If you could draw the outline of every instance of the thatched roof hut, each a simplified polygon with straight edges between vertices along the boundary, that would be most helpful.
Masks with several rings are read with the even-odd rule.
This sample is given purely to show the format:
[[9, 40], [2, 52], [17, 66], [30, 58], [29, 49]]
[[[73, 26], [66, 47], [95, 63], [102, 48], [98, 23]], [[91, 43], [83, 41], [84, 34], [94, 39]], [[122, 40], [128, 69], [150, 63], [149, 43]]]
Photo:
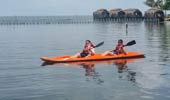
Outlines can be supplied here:
[[132, 8], [123, 10], [125, 13], [125, 17], [142, 17], [142, 12], [138, 9], [133, 9]]
[[164, 18], [164, 13], [161, 9], [157, 8], [150, 8], [152, 9], [147, 9], [149, 10], [145, 11], [145, 16], [144, 14], [145, 18]]
[[118, 18], [123, 17], [125, 16], [125, 12], [120, 8], [116, 8], [118, 9], [114, 9], [110, 10], [109, 15], [111, 18], [120, 17]]
[[99, 19], [105, 18], [109, 18], [109, 12], [105, 9], [100, 9], [94, 12], [93, 13], [93, 17]]

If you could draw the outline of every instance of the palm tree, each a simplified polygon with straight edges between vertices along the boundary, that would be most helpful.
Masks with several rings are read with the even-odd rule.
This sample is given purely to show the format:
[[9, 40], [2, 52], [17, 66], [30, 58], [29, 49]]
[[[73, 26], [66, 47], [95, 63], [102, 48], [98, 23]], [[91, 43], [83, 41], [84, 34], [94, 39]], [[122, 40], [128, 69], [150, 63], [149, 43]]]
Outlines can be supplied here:
[[165, 14], [166, 16], [166, 11], [169, 10], [170, 10], [170, 0], [164, 0], [163, 4], [162, 9], [165, 10]]
[[146, 5], [150, 7], [155, 7], [161, 9], [165, 11], [165, 16], [166, 14], [166, 10], [170, 10], [170, 0], [147, 0], [143, 3]]
[[150, 7], [155, 7], [159, 8], [163, 10], [170, 10], [170, 0], [147, 0], [143, 3], [146, 5]]
[[164, 2], [163, 9], [166, 10], [170, 10], [170, 0], [165, 0]]
[[163, 6], [164, 1], [167, 1], [165, 0], [155, 0], [157, 1], [153, 0], [147, 0], [143, 3], [146, 5], [150, 7], [154, 7], [159, 8], [161, 9]]
[[155, 1], [153, 0], [147, 0], [143, 3], [146, 5], [150, 7], [154, 7], [155, 5]]

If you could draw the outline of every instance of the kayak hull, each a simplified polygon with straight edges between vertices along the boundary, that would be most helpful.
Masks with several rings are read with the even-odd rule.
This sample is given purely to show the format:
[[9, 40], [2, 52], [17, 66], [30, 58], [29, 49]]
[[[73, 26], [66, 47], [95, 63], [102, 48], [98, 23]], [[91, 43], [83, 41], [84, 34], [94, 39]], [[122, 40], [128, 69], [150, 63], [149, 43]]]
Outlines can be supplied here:
[[143, 58], [145, 57], [143, 53], [137, 52], [128, 52], [125, 54], [121, 54], [112, 56], [108, 55], [109, 56], [104, 56], [101, 54], [94, 54], [96, 55], [81, 58], [77, 58], [69, 56], [64, 56], [48, 57], [42, 57], [41, 60], [45, 62], [52, 63], [62, 63], [77, 62], [81, 62], [92, 61], [96, 61], [111, 60], [121, 59], [136, 58]]

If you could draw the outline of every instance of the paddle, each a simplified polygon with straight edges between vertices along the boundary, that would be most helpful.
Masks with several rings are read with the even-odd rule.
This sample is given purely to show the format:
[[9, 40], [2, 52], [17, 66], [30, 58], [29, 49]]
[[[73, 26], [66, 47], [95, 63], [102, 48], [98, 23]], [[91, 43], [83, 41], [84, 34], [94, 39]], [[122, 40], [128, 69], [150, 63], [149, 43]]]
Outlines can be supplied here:
[[103, 42], [101, 42], [98, 44], [94, 46], [94, 48], [98, 47], [104, 44], [104, 40]]
[[130, 46], [136, 44], [136, 42], [137, 41], [133, 40], [129, 42], [124, 46]]

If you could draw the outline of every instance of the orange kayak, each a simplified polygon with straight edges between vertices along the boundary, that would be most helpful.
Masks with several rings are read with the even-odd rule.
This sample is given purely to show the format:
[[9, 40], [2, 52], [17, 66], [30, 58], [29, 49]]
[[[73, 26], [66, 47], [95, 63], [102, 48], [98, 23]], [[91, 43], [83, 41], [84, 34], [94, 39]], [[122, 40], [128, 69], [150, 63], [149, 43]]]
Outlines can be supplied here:
[[94, 61], [88, 61], [74, 62], [59, 63], [51, 62], [46, 62], [42, 63], [41, 67], [42, 66], [46, 66], [51, 65], [49, 66], [54, 65], [54, 66], [57, 65], [72, 66], [78, 66], [89, 65], [87, 66], [102, 64], [112, 64], [113, 63], [117, 65], [125, 65], [131, 63], [133, 63], [137, 61], [142, 59], [144, 57], [139, 57], [141, 58], [133, 58], [127, 59], [129, 58], [120, 59], [108, 60]]
[[128, 54], [122, 54], [111, 56], [104, 56], [101, 54], [96, 54], [92, 56], [82, 57], [84, 58], [74, 58], [70, 56], [67, 55], [65, 56], [48, 57], [42, 57], [41, 60], [46, 61], [44, 62], [55, 63], [62, 63], [75, 62], [79, 62], [92, 61], [96, 61], [111, 60], [121, 59], [134, 58], [143, 58], [144, 56], [144, 54], [139, 52], [125, 52]]

